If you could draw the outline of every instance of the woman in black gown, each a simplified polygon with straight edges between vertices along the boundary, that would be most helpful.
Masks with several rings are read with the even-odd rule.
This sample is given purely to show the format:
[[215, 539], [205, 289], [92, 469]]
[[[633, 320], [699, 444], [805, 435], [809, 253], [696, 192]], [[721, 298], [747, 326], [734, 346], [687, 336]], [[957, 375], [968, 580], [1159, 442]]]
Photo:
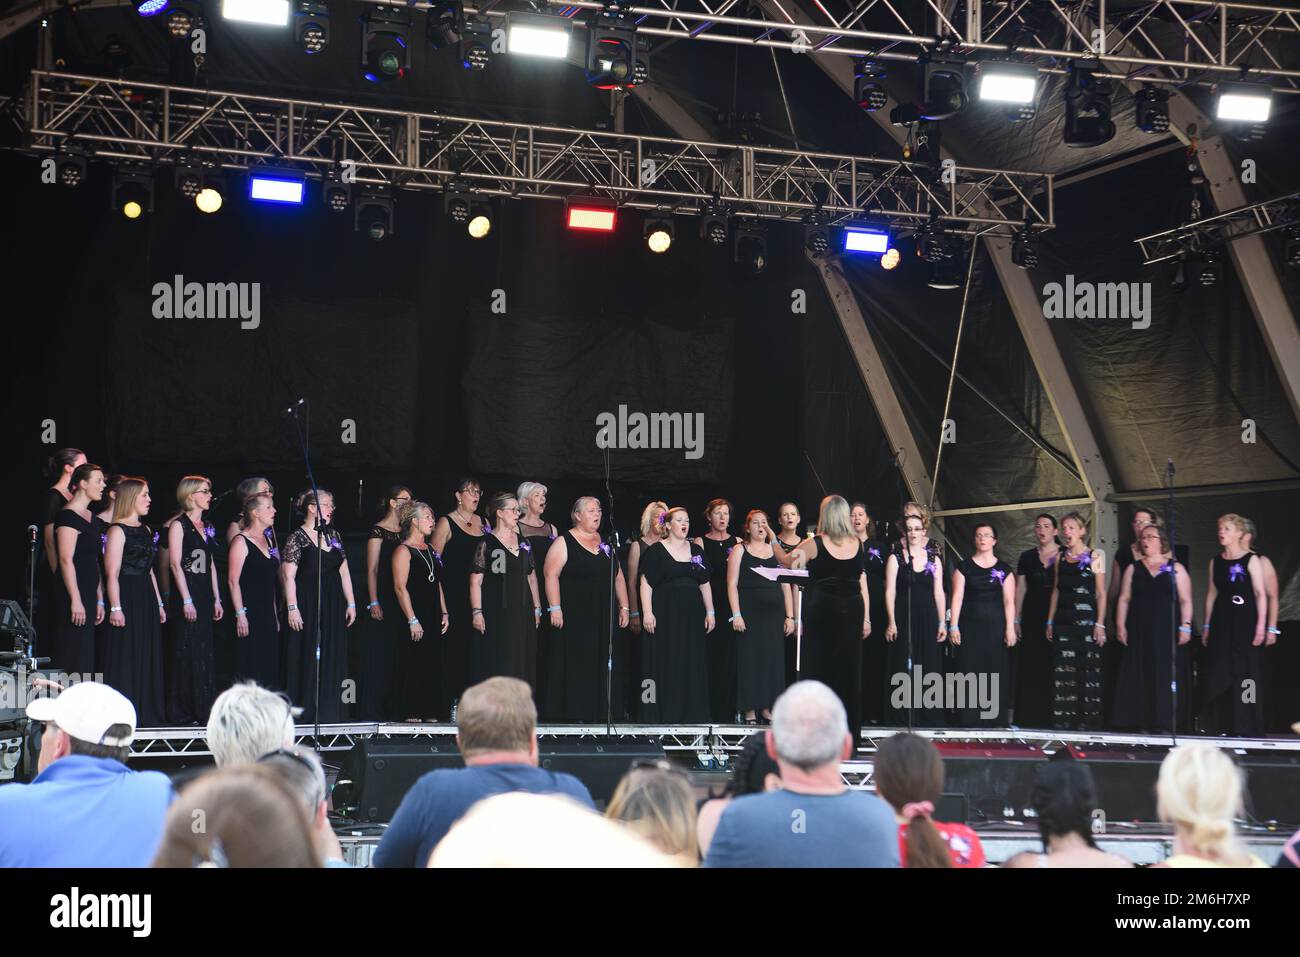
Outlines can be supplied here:
[[53, 636], [55, 620], [53, 613], [57, 588], [58, 565], [54, 543], [54, 523], [59, 513], [71, 498], [70, 481], [73, 471], [86, 462], [86, 456], [80, 449], [64, 448], [56, 451], [47, 461], [46, 474], [52, 481], [52, 485], [47, 489], [38, 521], [40, 550], [37, 555], [37, 564], [35, 586], [35, 617], [32, 623], [36, 629], [37, 641], [47, 649]]
[[643, 722], [663, 724], [707, 722], [710, 718], [708, 663], [705, 643], [717, 624], [710, 579], [711, 574], [701, 546], [688, 541], [689, 516], [684, 508], [676, 507], [665, 512], [667, 538], [647, 548], [640, 560], [642, 624], [642, 674], [647, 684], [641, 697], [640, 715]]
[[[548, 491], [546, 485], [532, 481], [523, 481], [518, 488], [517, 499], [522, 512], [519, 525], [523, 537], [530, 545], [535, 572], [538, 576], [542, 575], [550, 545], [558, 536], [558, 531], [554, 525], [544, 520]], [[548, 721], [554, 718], [548, 682], [551, 671], [551, 648], [553, 639], [548, 616], [543, 613], [537, 627], [537, 662], [534, 692], [535, 703], [541, 720]]]
[[1008, 652], [1017, 642], [1014, 628], [1015, 578], [1010, 566], [998, 559], [994, 551], [997, 541], [996, 529], [987, 522], [975, 527], [973, 555], [959, 563], [952, 576], [951, 621], [949, 640], [956, 650], [956, 666], [961, 675], [974, 675], [974, 684], [968, 678], [961, 685], [967, 697], [973, 689], [979, 698], [975, 701], [967, 700], [961, 709], [953, 703], [959, 727], [1006, 727], [1009, 717], [1010, 686]]
[[[704, 514], [707, 530], [703, 536], [695, 539], [693, 543], [701, 548], [704, 562], [710, 571], [710, 585], [712, 592], [712, 607], [716, 610], [728, 608], [727, 570], [729, 556], [740, 539], [728, 532], [732, 510], [731, 502], [716, 497], [707, 504]], [[717, 723], [732, 724], [737, 718], [736, 683], [736, 637], [730, 628], [715, 630], [707, 643], [707, 653], [711, 720]]]
[[[778, 509], [778, 530], [773, 540], [775, 545], [779, 546], [784, 554], [788, 554], [805, 540], [799, 532], [801, 517], [798, 507], [792, 502], [783, 502]], [[786, 643], [785, 650], [786, 684], [792, 684], [799, 679], [798, 669], [800, 640], [802, 636], [802, 610], [803, 588], [792, 586], [792, 590], [796, 623], [795, 640]]]
[[227, 579], [235, 615], [234, 674], [237, 680], [251, 680], [268, 689], [282, 690], [280, 636], [281, 630], [278, 608], [280, 554], [267, 533], [272, 529], [276, 512], [271, 492], [255, 493], [244, 501], [238, 525], [240, 530], [229, 544]]
[[1046, 623], [1055, 577], [1055, 564], [1058, 559], [1059, 547], [1056, 541], [1057, 521], [1053, 516], [1044, 513], [1035, 517], [1034, 533], [1038, 545], [1021, 553], [1016, 568], [1016, 610], [1015, 626], [1018, 642], [1010, 654], [1013, 690], [1012, 704], [1014, 725], [1024, 728], [1049, 728], [1052, 720], [1052, 647], [1046, 636]]
[[793, 600], [791, 586], [768, 579], [751, 570], [757, 567], [780, 569], [780, 563], [774, 554], [766, 513], [753, 509], [745, 517], [744, 529], [747, 540], [731, 551], [727, 570], [729, 623], [735, 634], [737, 663], [736, 685], [738, 706], [747, 725], [757, 723], [756, 711], [770, 722], [772, 704], [785, 687], [784, 639], [794, 632]]
[[457, 505], [453, 512], [438, 519], [431, 544], [443, 563], [442, 582], [451, 626], [441, 642], [443, 694], [439, 707], [439, 716], [450, 716], [454, 722], [454, 711], [462, 691], [471, 684], [469, 653], [470, 643], [475, 634], [470, 619], [470, 605], [468, 583], [473, 558], [479, 541], [484, 533], [484, 524], [477, 513], [482, 493], [479, 483], [471, 478], [464, 478], [457, 485], [455, 495]]
[[397, 687], [397, 637], [401, 638], [406, 629], [395, 628], [392, 618], [398, 614], [392, 579], [392, 555], [401, 541], [400, 511], [414, 497], [406, 486], [392, 486], [382, 502], [383, 515], [371, 529], [366, 548], [368, 604], [360, 662], [361, 675], [358, 699], [358, 716], [366, 720], [381, 721], [397, 720], [401, 709]]
[[222, 620], [224, 612], [219, 590], [216, 563], [216, 528], [205, 522], [205, 514], [211, 506], [213, 496], [210, 478], [193, 475], [183, 477], [178, 484], [176, 498], [182, 513], [167, 528], [168, 558], [171, 568], [171, 600], [168, 648], [167, 715], [173, 725], [205, 724], [216, 694], [214, 623]]
[[1050, 601], [1046, 633], [1053, 646], [1053, 728], [1072, 730], [1100, 730], [1103, 722], [1102, 674], [1102, 649], [1106, 641], [1105, 614], [1106, 610], [1105, 555], [1101, 549], [1089, 549], [1086, 543], [1087, 522], [1079, 513], [1071, 513], [1062, 520], [1060, 528], [1063, 547], [1055, 568], [1055, 585]]
[[[1173, 561], [1168, 538], [1154, 523], [1143, 528], [1139, 534], [1140, 559], [1125, 569], [1116, 608], [1117, 642], [1125, 648], [1117, 681], [1112, 723], [1119, 728], [1144, 732], [1171, 731], [1173, 704], [1171, 680], [1177, 680], [1185, 701], [1191, 689], [1187, 677], [1187, 657], [1182, 648], [1190, 642], [1193, 607], [1189, 575], [1181, 564]], [[1176, 593], [1178, 604], [1177, 654], [1174, 649], [1173, 599]], [[1176, 658], [1178, 672], [1171, 666]]]
[[542, 611], [530, 544], [519, 535], [518, 518], [520, 510], [516, 497], [503, 491], [492, 498], [489, 511], [493, 528], [479, 543], [471, 568], [469, 583], [472, 628], [478, 633], [471, 646], [471, 673], [474, 684], [498, 675], [519, 678], [534, 687], [536, 678], [536, 627]]
[[607, 682], [609, 689], [609, 714], [617, 722], [625, 713], [623, 690], [626, 649], [625, 641], [616, 629], [613, 634], [613, 661], [610, 655], [611, 631], [616, 622], [610, 595], [611, 576], [618, 605], [616, 626], [620, 630], [627, 627], [629, 612], [625, 581], [616, 556], [600, 536], [602, 510], [598, 499], [586, 495], [575, 502], [571, 513], [573, 527], [550, 545], [544, 570], [549, 619], [554, 636], [549, 684], [554, 712], [562, 722], [594, 722], [606, 720]]
[[[868, 585], [869, 607], [878, 611], [884, 609], [885, 568], [889, 550], [888, 542], [873, 537], [874, 523], [864, 502], [856, 502], [851, 505], [851, 518], [855, 534], [861, 544]], [[862, 697], [864, 722], [878, 726], [884, 718], [888, 689], [886, 643], [882, 638], [869, 639], [864, 645], [862, 659]]]
[[347, 654], [346, 631], [356, 619], [356, 607], [342, 537], [329, 524], [335, 509], [332, 493], [322, 489], [318, 491], [322, 530], [317, 531], [317, 505], [311, 489], [299, 494], [295, 505], [304, 517], [302, 524], [291, 533], [283, 549], [282, 569], [290, 630], [285, 650], [285, 686], [293, 703], [303, 705], [302, 723], [314, 723], [316, 710], [316, 626], [318, 573], [320, 580], [320, 652], [319, 657], [320, 723], [337, 723], [343, 719]]
[[56, 581], [53, 635], [46, 644], [53, 668], [70, 674], [94, 675], [96, 662], [95, 629], [106, 617], [102, 586], [101, 561], [103, 543], [91, 507], [101, 500], [105, 484], [104, 472], [97, 466], [87, 463], [74, 470], [70, 479], [72, 496], [56, 517], [54, 523], [54, 540], [58, 566]]
[[127, 697], [135, 705], [138, 728], [155, 728], [165, 725], [161, 626], [166, 620], [166, 612], [153, 570], [158, 535], [141, 521], [151, 505], [148, 485], [142, 478], [122, 477], [117, 486], [113, 523], [109, 528], [104, 556], [105, 584], [109, 604], [108, 624], [99, 653], [104, 681]]
[[639, 525], [639, 537], [629, 545], [627, 556], [627, 574], [629, 605], [629, 626], [627, 630], [628, 661], [637, 665], [626, 669], [625, 695], [633, 713], [637, 710], [635, 703], [641, 695], [639, 667], [641, 659], [640, 563], [646, 549], [667, 537], [666, 514], [668, 506], [662, 500], [649, 503], [643, 510]]
[[945, 604], [942, 561], [934, 544], [928, 537], [925, 516], [913, 514], [904, 517], [902, 530], [905, 544], [891, 553], [886, 566], [886, 610], [889, 620], [887, 634], [887, 669], [890, 677], [887, 723], [900, 728], [910, 725], [917, 727], [942, 727], [947, 723], [941, 701], [938, 707], [926, 707], [923, 694], [930, 675], [944, 679]]
[[803, 543], [787, 555], [775, 554], [781, 565], [788, 567], [805, 567], [808, 572], [804, 609], [805, 638], [802, 644], [801, 677], [806, 680], [818, 680], [829, 686], [840, 698], [844, 706], [856, 748], [862, 725], [861, 693], [862, 647], [871, 634], [871, 608], [861, 545], [853, 531], [848, 502], [839, 495], [828, 495], [821, 501], [817, 536]]
[[1203, 692], [1202, 728], [1210, 733], [1252, 737], [1262, 737], [1264, 726], [1261, 699], [1263, 676], [1262, 654], [1267, 635], [1267, 600], [1261, 563], [1256, 555], [1246, 550], [1243, 540], [1245, 521], [1238, 515], [1228, 514], [1218, 519], [1218, 540], [1222, 550], [1211, 562], [1202, 641], [1206, 648], [1206, 675]]
[[444, 660], [438, 645], [449, 629], [449, 616], [445, 608], [445, 594], [441, 579], [443, 569], [438, 554], [428, 542], [435, 525], [432, 508], [424, 502], [412, 501], [403, 506], [400, 518], [402, 542], [393, 552], [391, 573], [395, 595], [403, 618], [392, 622], [399, 649], [397, 657], [399, 712], [409, 722], [438, 721], [443, 712], [440, 705], [444, 694], [440, 671]]

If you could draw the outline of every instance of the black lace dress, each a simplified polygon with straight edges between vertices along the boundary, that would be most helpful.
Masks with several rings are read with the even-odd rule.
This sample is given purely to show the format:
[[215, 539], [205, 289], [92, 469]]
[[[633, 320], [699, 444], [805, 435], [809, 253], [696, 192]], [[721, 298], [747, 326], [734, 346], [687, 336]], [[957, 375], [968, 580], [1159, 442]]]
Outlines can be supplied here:
[[354, 626], [361, 634], [363, 643], [360, 658], [361, 677], [358, 692], [358, 717], [370, 721], [391, 721], [403, 718], [397, 671], [398, 647], [409, 631], [393, 590], [392, 557], [401, 540], [401, 533], [376, 524], [371, 530], [369, 538], [380, 542], [376, 576], [376, 597], [383, 615], [383, 621], [373, 619], [370, 608], [358, 612], [359, 620]]
[[206, 724], [216, 694], [214, 627], [213, 617], [216, 597], [212, 587], [214, 563], [216, 559], [215, 528], [207, 524], [201, 533], [186, 515], [176, 518], [182, 528], [181, 565], [196, 617], [192, 623], [185, 619], [183, 597], [177, 583], [172, 584], [166, 631], [168, 636], [167, 663], [167, 719], [174, 725]]
[[1050, 558], [1047, 566], [1041, 562], [1036, 548], [1030, 548], [1020, 554], [1015, 574], [1024, 578], [1025, 595], [1021, 608], [1020, 640], [1010, 654], [1013, 691], [1013, 721], [1019, 728], [1049, 728], [1052, 722], [1053, 657], [1052, 646], [1046, 637], [1046, 624], [1054, 580], [1055, 557]]
[[164, 706], [163, 662], [159, 600], [150, 574], [156, 553], [157, 535], [145, 524], [133, 526], [116, 523], [112, 527], [122, 529], [125, 539], [118, 577], [119, 602], [126, 622], [123, 628], [114, 627], [107, 618], [99, 652], [99, 660], [105, 683], [119, 691], [135, 705], [138, 728], [154, 728], [166, 725]]
[[1102, 675], [1102, 655], [1094, 640], [1098, 606], [1096, 579], [1093, 569], [1098, 553], [1086, 550], [1073, 562], [1063, 550], [1057, 562], [1057, 605], [1053, 627], [1053, 728], [1072, 730], [1101, 730], [1103, 714]]
[[303, 621], [303, 631], [286, 630], [285, 655], [285, 687], [294, 705], [303, 707], [301, 723], [315, 722], [316, 685], [315, 626], [317, 607], [317, 566], [320, 562], [320, 723], [336, 723], [343, 720], [347, 651], [346, 601], [341, 584], [340, 570], [346, 560], [341, 537], [330, 528], [324, 530], [326, 549], [320, 549], [300, 526], [288, 538], [282, 551], [284, 562], [298, 565], [295, 578], [297, 606]]
[[1000, 560], [987, 568], [977, 565], [973, 558], [966, 558], [957, 565], [956, 572], [965, 578], [960, 619], [954, 622], [960, 629], [962, 643], [955, 648], [956, 669], [964, 678], [956, 687], [966, 699], [962, 708], [954, 701], [955, 719], [959, 727], [1005, 727], [1009, 720], [1010, 699], [1009, 650], [1006, 645], [1007, 621], [1004, 604], [1003, 583], [1014, 574], [1010, 566]]
[[55, 574], [53, 633], [44, 643], [51, 669], [71, 674], [93, 675], [96, 669], [95, 630], [102, 544], [97, 519], [86, 520], [72, 509], [62, 508], [54, 520], [55, 548], [58, 553], [58, 529], [72, 528], [78, 535], [72, 557], [78, 593], [86, 617], [82, 625], [72, 625], [72, 602], [64, 582], [61, 570]]
[[[241, 569], [239, 584], [242, 600], [247, 611], [249, 633], [245, 638], [234, 637], [234, 673], [236, 680], [253, 680], [264, 687], [277, 690], [284, 690], [281, 663], [281, 636], [288, 628], [279, 621], [278, 600], [280, 554], [267, 536], [258, 541], [241, 533], [249, 550]], [[236, 609], [231, 608], [229, 617], [234, 618]]]
[[535, 686], [537, 655], [534, 602], [528, 576], [534, 572], [531, 543], [522, 537], [517, 550], [512, 551], [493, 534], [487, 534], [479, 542], [471, 568], [473, 574], [482, 574], [481, 604], [486, 630], [481, 634], [475, 629], [470, 651], [472, 682], [477, 683], [496, 675], [518, 678]]
[[[751, 570], [757, 567], [779, 569], [780, 565], [775, 556], [756, 558], [744, 544], [735, 546], [743, 550], [737, 584], [740, 611], [745, 623], [745, 632], [734, 632], [737, 668], [736, 676], [737, 704], [740, 712], [768, 710], [786, 686], [785, 679], [784, 648], [785, 599], [782, 584], [766, 578]], [[732, 630], [725, 618], [716, 626], [721, 630]]]
[[717, 723], [733, 724], [737, 716], [737, 659], [736, 636], [726, 621], [729, 605], [727, 590], [727, 561], [732, 548], [741, 541], [733, 536], [719, 541], [703, 535], [703, 559], [710, 572], [710, 585], [714, 611], [718, 621], [725, 627], [715, 627], [706, 642], [711, 720]]
[[710, 721], [710, 710], [706, 644], [719, 634], [717, 627], [712, 634], [705, 634], [705, 604], [699, 586], [710, 581], [711, 573], [700, 547], [691, 543], [691, 561], [679, 561], [667, 549], [662, 541], [644, 550], [639, 568], [652, 593], [650, 607], [656, 621], [655, 633], [647, 634], [643, 629], [641, 647], [643, 681], [649, 681], [641, 696], [640, 713], [642, 722], [661, 724], [700, 723]]
[[850, 731], [856, 744], [862, 725], [861, 687], [864, 608], [860, 580], [865, 570], [862, 551], [859, 547], [849, 559], [838, 559], [828, 551], [826, 536], [818, 536], [816, 556], [806, 563], [809, 574], [805, 592], [804, 617], [805, 635], [802, 645], [802, 678], [824, 682], [838, 695], [845, 708]]
[[[796, 682], [800, 677], [798, 669], [799, 659], [799, 649], [798, 632], [785, 644], [784, 656], [787, 686]], [[804, 588], [800, 585], [794, 589], [794, 602], [796, 619], [800, 619], [800, 610]], [[799, 543], [792, 545], [786, 543], [777, 537], [773, 543], [780, 547], [784, 553], [788, 554], [798, 547]]]

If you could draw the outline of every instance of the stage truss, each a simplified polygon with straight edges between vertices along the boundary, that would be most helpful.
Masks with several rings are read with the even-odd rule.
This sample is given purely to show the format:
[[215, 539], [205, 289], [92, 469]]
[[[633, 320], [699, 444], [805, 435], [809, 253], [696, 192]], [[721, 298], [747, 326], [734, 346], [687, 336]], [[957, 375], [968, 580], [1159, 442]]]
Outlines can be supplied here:
[[910, 229], [937, 219], [952, 233], [1012, 233], [1026, 226], [1038, 231], [1054, 226], [1052, 174], [950, 165], [940, 167], [900, 160], [636, 135], [239, 93], [35, 70], [19, 110], [25, 151], [44, 156], [70, 150], [126, 167], [146, 169], [193, 162], [237, 170], [267, 165], [297, 168], [313, 178], [350, 175], [359, 188], [462, 190], [486, 197], [560, 200], [576, 194], [609, 196], [625, 207], [689, 214], [710, 210], [757, 219], [804, 221], [813, 216], [825, 224], [860, 218]]
[[1136, 239], [1142, 253], [1144, 266], [1215, 248], [1222, 249], [1226, 244], [1238, 239], [1291, 227], [1300, 228], [1300, 192], [1295, 192], [1268, 200], [1234, 209]]

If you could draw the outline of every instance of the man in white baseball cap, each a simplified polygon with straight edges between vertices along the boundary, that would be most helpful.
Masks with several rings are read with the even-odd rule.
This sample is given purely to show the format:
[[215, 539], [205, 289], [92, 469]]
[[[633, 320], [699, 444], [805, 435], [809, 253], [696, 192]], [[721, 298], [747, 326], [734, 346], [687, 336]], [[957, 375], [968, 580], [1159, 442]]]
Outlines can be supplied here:
[[44, 723], [36, 778], [29, 784], [12, 784], [0, 787], [0, 867], [148, 867], [161, 838], [166, 811], [173, 798], [172, 784], [163, 773], [131, 771], [125, 766], [136, 725], [136, 708], [119, 691], [98, 682], [79, 682], [56, 696], [36, 698], [25, 709], [30, 720]]

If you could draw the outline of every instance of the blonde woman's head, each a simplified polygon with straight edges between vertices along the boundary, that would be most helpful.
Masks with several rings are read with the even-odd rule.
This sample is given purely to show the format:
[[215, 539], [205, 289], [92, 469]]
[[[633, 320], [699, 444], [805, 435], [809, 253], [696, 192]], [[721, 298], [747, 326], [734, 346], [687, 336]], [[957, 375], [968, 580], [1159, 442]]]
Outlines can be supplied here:
[[1177, 837], [1187, 852], [1207, 858], [1221, 858], [1229, 853], [1235, 840], [1234, 817], [1242, 811], [1243, 785], [1239, 769], [1223, 750], [1211, 744], [1198, 742], [1177, 747], [1170, 751], [1162, 764], [1157, 781], [1158, 815], [1162, 821], [1173, 823]]

